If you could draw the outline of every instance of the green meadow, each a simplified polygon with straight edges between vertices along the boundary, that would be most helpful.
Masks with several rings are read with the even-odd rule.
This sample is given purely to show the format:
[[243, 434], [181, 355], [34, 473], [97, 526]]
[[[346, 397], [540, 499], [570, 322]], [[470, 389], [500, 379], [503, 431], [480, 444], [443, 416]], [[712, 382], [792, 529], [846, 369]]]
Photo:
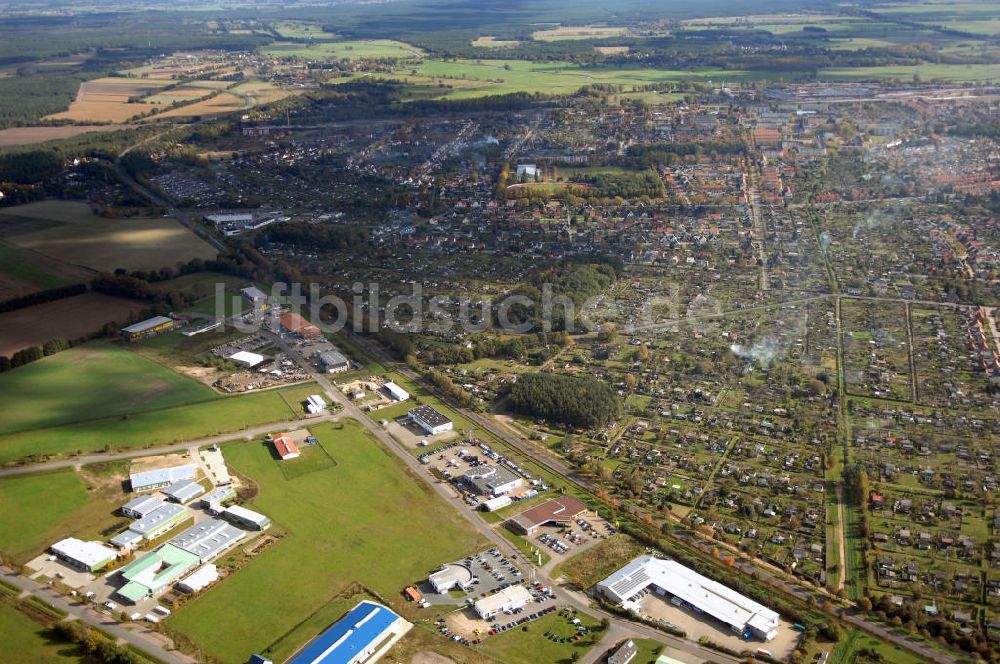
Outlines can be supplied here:
[[0, 421], [0, 434], [79, 421], [171, 407], [218, 398], [217, 394], [207, 386], [170, 370], [125, 348], [107, 343], [91, 343], [60, 353], [0, 375], [0, 397], [5, 405]]
[[335, 464], [300, 475], [286, 473], [263, 442], [225, 446], [226, 459], [234, 469], [257, 484], [259, 492], [248, 506], [270, 517], [284, 536], [235, 574], [177, 611], [167, 624], [189, 636], [208, 655], [225, 662], [244, 662], [248, 652], [261, 652], [280, 662], [327, 626], [316, 621], [308, 635], [297, 626], [319, 613], [332, 621], [347, 607], [339, 595], [354, 582], [363, 584], [393, 604], [405, 586], [422, 579], [442, 563], [463, 557], [486, 544], [444, 500], [402, 466], [392, 454], [380, 447], [357, 422], [350, 420], [309, 426]]
[[235, 432], [254, 426], [294, 419], [303, 415], [300, 399], [319, 390], [315, 382], [292, 387], [269, 390], [240, 396], [222, 397], [210, 401], [137, 413], [133, 415], [100, 418], [61, 426], [0, 435], [0, 464], [35, 455], [54, 455], [140, 448], [198, 439], [219, 434]]

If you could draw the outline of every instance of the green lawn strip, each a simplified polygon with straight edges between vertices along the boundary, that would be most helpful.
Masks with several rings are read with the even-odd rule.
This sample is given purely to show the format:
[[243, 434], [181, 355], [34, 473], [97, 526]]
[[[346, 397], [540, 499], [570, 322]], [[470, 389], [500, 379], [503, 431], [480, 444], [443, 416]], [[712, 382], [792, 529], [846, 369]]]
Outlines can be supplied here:
[[5, 405], [0, 434], [79, 421], [175, 406], [214, 399], [219, 396], [208, 387], [192, 379], [172, 371], [126, 348], [105, 342], [95, 342], [71, 349], [0, 375], [0, 395]]
[[[487, 637], [479, 647], [481, 651], [506, 664], [538, 664], [542, 662], [569, 662], [575, 653], [581, 657], [600, 640], [601, 633], [592, 631], [577, 641], [568, 640], [576, 634], [576, 626], [570, 622], [569, 618], [556, 612], [537, 620], [502, 634]], [[599, 621], [586, 614], [580, 613], [578, 617], [584, 625], [592, 630], [598, 626]], [[561, 642], [544, 636], [547, 632], [567, 642]]]
[[825, 492], [826, 506], [826, 520], [827, 526], [825, 532], [826, 544], [827, 588], [835, 592], [839, 584], [840, 547], [838, 534], [839, 514], [836, 492], [829, 486]]
[[863, 544], [860, 531], [861, 519], [858, 508], [849, 504], [844, 504], [845, 522], [845, 540], [847, 581], [845, 589], [850, 599], [855, 600], [863, 595], [867, 587], [867, 568], [864, 562], [863, 549]]
[[655, 664], [660, 654], [665, 654], [669, 656], [668, 648], [663, 643], [650, 639], [632, 639], [638, 650], [636, 655], [630, 664]]
[[[213, 435], [239, 431], [249, 427], [292, 419], [301, 415], [301, 411], [293, 412], [276, 389], [251, 394], [220, 398], [207, 402], [140, 413], [128, 416], [104, 418], [62, 426], [15, 433], [0, 436], [0, 464], [35, 455], [49, 455], [87, 453], [105, 450], [125, 450], [192, 440]], [[304, 392], [315, 393], [320, 391], [315, 382], [292, 388], [284, 388], [286, 397], [292, 404], [297, 395]]]
[[[168, 623], [188, 636], [206, 652], [224, 662], [244, 662], [248, 652], [275, 645], [286, 634], [347, 587], [358, 582], [387, 599], [396, 608], [406, 609], [399, 593], [407, 585], [420, 580], [444, 562], [458, 559], [486, 546], [451, 507], [407, 471], [391, 453], [382, 449], [355, 421], [324, 423], [309, 427], [336, 465], [288, 480], [265, 444], [228, 445], [226, 455], [231, 467], [257, 484], [260, 490], [249, 506], [269, 516], [288, 534], [218, 586], [179, 609]], [[280, 642], [282, 657], [303, 644]], [[305, 641], [316, 634], [300, 634]]]

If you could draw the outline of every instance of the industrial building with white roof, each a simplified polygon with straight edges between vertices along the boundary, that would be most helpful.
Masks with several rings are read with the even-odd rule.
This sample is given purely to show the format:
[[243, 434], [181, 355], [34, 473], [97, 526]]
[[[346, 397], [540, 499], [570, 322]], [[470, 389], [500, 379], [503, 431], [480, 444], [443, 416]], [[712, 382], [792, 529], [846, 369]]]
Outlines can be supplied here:
[[730, 626], [733, 631], [740, 633], [751, 631], [754, 635], [767, 641], [776, 637], [780, 618], [779, 614], [755, 601], [672, 560], [666, 560], [647, 555], [637, 558], [598, 584], [598, 591], [610, 600], [628, 609], [639, 609], [635, 599], [645, 590], [651, 587], [660, 594], [668, 594], [699, 612], [706, 614]]

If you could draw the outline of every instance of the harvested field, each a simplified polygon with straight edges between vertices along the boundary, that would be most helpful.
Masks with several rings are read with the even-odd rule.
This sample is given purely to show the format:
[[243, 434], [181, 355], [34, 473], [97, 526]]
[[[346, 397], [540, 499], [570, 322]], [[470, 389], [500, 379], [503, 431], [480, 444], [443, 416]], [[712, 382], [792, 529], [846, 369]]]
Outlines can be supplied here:
[[119, 267], [130, 270], [157, 269], [196, 257], [211, 258], [217, 254], [212, 247], [172, 218], [157, 218], [107, 219], [94, 215], [84, 203], [47, 201], [4, 209], [0, 217], [0, 229], [8, 243], [69, 264], [81, 265], [99, 271], [112, 271]]
[[517, 40], [500, 40], [493, 36], [482, 36], [471, 42], [472, 46], [483, 48], [507, 48], [519, 46], [521, 42]]
[[88, 293], [6, 313], [0, 315], [0, 355], [9, 356], [22, 348], [43, 344], [54, 337], [61, 336], [70, 339], [82, 337], [97, 331], [106, 323], [112, 321], [124, 322], [130, 313], [138, 311], [148, 306], [141, 302], [94, 293]]
[[628, 46], [612, 46], [602, 47], [593, 47], [595, 52], [605, 55], [610, 55], [625, 54], [629, 53], [630, 49]]
[[629, 35], [629, 29], [621, 27], [565, 26], [551, 29], [537, 31], [532, 34], [533, 39], [541, 41], [575, 40], [592, 39], [599, 39]]
[[0, 300], [5, 300], [38, 291], [76, 283], [89, 281], [93, 276], [93, 271], [78, 266], [60, 263], [38, 253], [10, 245], [0, 241]]
[[0, 147], [37, 144], [49, 141], [66, 139], [90, 132], [108, 132], [132, 128], [132, 125], [76, 125], [24, 127], [4, 129], [0, 130]]
[[145, 95], [174, 82], [172, 79], [136, 79], [109, 77], [81, 83], [79, 92], [67, 111], [49, 116], [45, 119], [66, 119], [87, 122], [122, 122], [157, 108], [156, 104], [142, 103], [127, 103], [130, 97]]
[[[158, 114], [149, 118], [153, 120], [164, 118], [187, 117], [225, 113], [239, 110], [244, 108], [244, 102], [240, 97], [229, 92], [223, 92], [211, 98], [187, 105]], [[200, 94], [195, 96], [202, 96], [207, 92], [203, 90]]]

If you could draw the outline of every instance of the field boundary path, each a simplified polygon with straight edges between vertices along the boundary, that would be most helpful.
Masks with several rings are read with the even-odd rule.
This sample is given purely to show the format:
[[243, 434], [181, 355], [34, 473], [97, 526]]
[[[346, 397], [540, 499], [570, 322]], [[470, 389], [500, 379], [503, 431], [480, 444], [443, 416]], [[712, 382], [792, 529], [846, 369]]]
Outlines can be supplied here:
[[845, 516], [843, 504], [843, 492], [842, 485], [839, 481], [836, 485], [836, 493], [838, 517], [838, 527], [837, 531], [839, 555], [839, 562], [838, 585], [837, 589], [838, 593], [844, 590], [846, 586], [847, 569], [846, 556], [846, 531]]
[[336, 420], [343, 416], [343, 411], [331, 414], [288, 421], [265, 424], [226, 434], [220, 434], [208, 437], [161, 446], [146, 448], [140, 448], [109, 453], [96, 453], [72, 457], [35, 464], [30, 464], [0, 469], [0, 477], [13, 476], [64, 468], [71, 468], [94, 463], [128, 459], [149, 456], [154, 456], [187, 451], [192, 448], [198, 448], [236, 440], [249, 441], [277, 430], [299, 428], [312, 423]]

